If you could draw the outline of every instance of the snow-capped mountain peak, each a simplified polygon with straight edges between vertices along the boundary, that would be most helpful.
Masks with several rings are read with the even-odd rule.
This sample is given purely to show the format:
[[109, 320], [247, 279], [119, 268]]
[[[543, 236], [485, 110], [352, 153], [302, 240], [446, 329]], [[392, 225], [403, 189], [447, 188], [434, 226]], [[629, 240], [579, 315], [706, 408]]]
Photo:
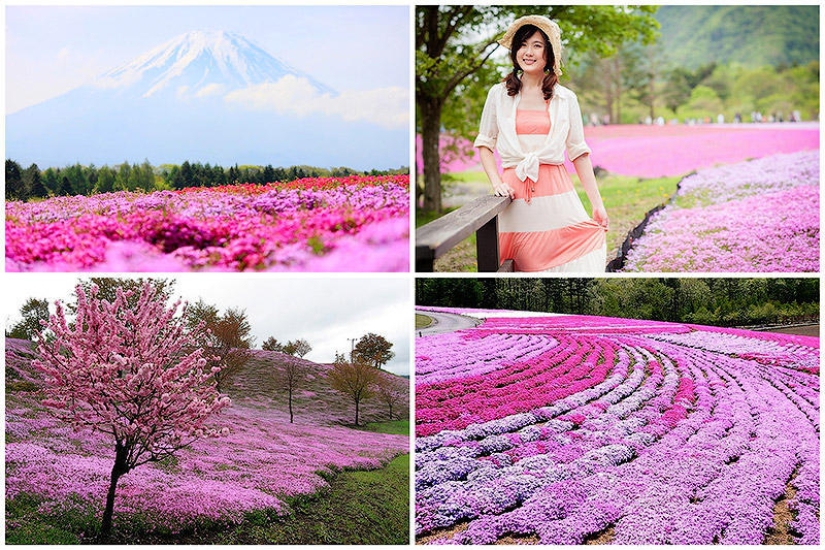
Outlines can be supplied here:
[[335, 93], [331, 89], [283, 63], [247, 39], [236, 33], [216, 30], [197, 30], [180, 35], [124, 64], [105, 73], [96, 79], [92, 86], [99, 88], [129, 90], [139, 96], [147, 98], [168, 90], [177, 94], [184, 92], [196, 96], [202, 96], [231, 91], [265, 83], [275, 82], [290, 74], [307, 79], [323, 93]]

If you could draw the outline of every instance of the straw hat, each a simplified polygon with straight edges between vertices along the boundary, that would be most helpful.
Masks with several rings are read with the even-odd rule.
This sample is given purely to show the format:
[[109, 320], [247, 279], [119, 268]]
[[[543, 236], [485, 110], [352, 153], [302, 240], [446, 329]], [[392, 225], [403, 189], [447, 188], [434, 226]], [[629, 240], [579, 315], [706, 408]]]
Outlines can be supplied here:
[[544, 16], [538, 15], [528, 15], [517, 19], [512, 23], [498, 43], [509, 50], [511, 48], [513, 37], [520, 28], [525, 25], [534, 25], [546, 34], [552, 47], [555, 56], [554, 71], [556, 75], [561, 75], [561, 51], [562, 53], [560, 34], [561, 36], [561, 30], [557, 23]]

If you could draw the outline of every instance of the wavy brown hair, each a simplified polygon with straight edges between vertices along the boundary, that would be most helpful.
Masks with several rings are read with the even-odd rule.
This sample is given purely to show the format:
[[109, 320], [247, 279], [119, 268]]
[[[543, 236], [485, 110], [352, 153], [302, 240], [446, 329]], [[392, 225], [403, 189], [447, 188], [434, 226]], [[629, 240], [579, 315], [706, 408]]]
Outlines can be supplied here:
[[539, 28], [528, 23], [517, 30], [513, 38], [510, 49], [510, 56], [513, 66], [512, 72], [505, 77], [504, 82], [509, 96], [515, 96], [520, 92], [522, 85], [519, 75], [520, 69], [517, 60], [517, 53], [520, 48], [526, 41], [530, 37], [537, 31], [541, 34], [545, 45], [545, 65], [544, 70], [545, 74], [542, 84], [542, 90], [545, 101], [552, 97], [554, 87], [558, 82], [558, 75], [555, 74], [554, 67], [556, 54], [546, 34]]

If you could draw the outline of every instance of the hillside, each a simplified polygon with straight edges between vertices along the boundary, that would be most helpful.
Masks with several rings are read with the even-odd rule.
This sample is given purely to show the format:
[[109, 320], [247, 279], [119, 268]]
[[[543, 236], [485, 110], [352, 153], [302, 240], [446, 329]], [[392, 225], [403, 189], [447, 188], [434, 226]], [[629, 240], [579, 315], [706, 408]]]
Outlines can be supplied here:
[[[277, 375], [281, 372], [286, 361], [299, 360], [306, 371], [306, 382], [295, 391], [293, 398], [294, 419], [296, 424], [309, 424], [320, 426], [352, 425], [354, 417], [354, 405], [350, 399], [332, 389], [327, 383], [326, 374], [332, 366], [294, 358], [283, 353], [258, 350], [253, 350], [251, 360], [229, 381], [230, 386], [224, 389], [236, 405], [267, 410], [267, 414], [275, 421], [289, 422], [288, 393], [278, 385]], [[23, 340], [6, 339], [6, 389], [14, 391], [20, 389], [31, 391], [40, 388], [39, 376], [32, 372], [29, 363], [33, 357], [29, 352], [31, 343]], [[374, 396], [361, 402], [360, 409], [361, 423], [380, 422], [389, 420], [388, 407]], [[405, 396], [393, 409], [394, 417], [408, 418], [409, 412], [409, 380], [384, 371], [383, 375], [393, 381]]]
[[[132, 543], [214, 541], [225, 535], [258, 544], [271, 540], [294, 540], [291, 527], [309, 528], [303, 513], [315, 509], [315, 502], [339, 485], [339, 473], [382, 469], [399, 456], [409, 453], [409, 436], [351, 429], [353, 413], [345, 398], [326, 390], [323, 382], [325, 366], [304, 362], [312, 378], [295, 403], [295, 423], [289, 423], [285, 399], [269, 397], [275, 386], [269, 375], [285, 357], [262, 351], [236, 379], [229, 391], [234, 404], [208, 420], [209, 426], [221, 429], [220, 437], [199, 439], [167, 458], [141, 465], [120, 478], [114, 510], [115, 540]], [[31, 369], [31, 342], [6, 338], [5, 449], [7, 543], [94, 543], [100, 528], [100, 518], [114, 458], [112, 436], [100, 430], [73, 430], [43, 407], [42, 381]], [[364, 406], [364, 421], [388, 419], [377, 401]], [[361, 513], [358, 503], [359, 494], [348, 495], [341, 514], [347, 517]], [[385, 524], [381, 515], [362, 518], [364, 533], [373, 533]], [[381, 491], [388, 477], [378, 472], [376, 489]], [[400, 513], [406, 528], [408, 513], [404, 503]], [[409, 479], [401, 479], [395, 487], [408, 488]], [[394, 376], [406, 391], [410, 384]], [[307, 540], [320, 541], [320, 537], [310, 533]], [[386, 541], [384, 535], [369, 540]]]
[[[306, 383], [293, 394], [293, 404], [296, 423], [310, 423], [322, 425], [351, 425], [354, 417], [354, 406], [351, 400], [332, 389], [327, 383], [326, 374], [333, 366], [326, 364], [319, 364], [294, 358], [283, 353], [259, 350], [253, 350], [253, 356], [241, 372], [235, 375], [227, 392], [235, 402], [272, 409], [275, 416], [282, 415], [284, 421], [288, 421], [288, 393], [278, 385], [277, 374], [281, 372], [286, 361], [297, 360], [301, 362], [307, 373]], [[376, 422], [388, 420], [388, 408], [376, 396], [361, 402], [360, 415], [362, 422]], [[389, 378], [409, 395], [409, 380], [384, 371], [384, 376]], [[392, 410], [395, 417], [401, 414], [405, 419], [409, 414], [409, 397]]]
[[751, 67], [802, 64], [819, 59], [819, 6], [719, 6], [673, 5], [660, 7], [655, 17], [661, 25], [659, 42], [663, 45], [667, 56], [672, 63], [691, 69], [710, 62], [727, 63], [735, 62]]

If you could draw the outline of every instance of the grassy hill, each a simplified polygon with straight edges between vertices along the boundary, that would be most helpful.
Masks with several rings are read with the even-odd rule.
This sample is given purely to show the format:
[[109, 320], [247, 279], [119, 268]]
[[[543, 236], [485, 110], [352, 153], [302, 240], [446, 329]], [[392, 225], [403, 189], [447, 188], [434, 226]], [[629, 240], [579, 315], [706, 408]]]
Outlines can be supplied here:
[[[255, 351], [253, 359], [226, 386], [234, 404], [209, 421], [228, 430], [222, 437], [201, 439], [166, 460], [141, 466], [120, 479], [115, 510], [114, 543], [285, 544], [399, 544], [408, 541], [409, 511], [409, 420], [390, 422], [387, 408], [376, 399], [362, 402], [362, 421], [380, 421], [357, 430], [351, 428], [355, 409], [348, 399], [327, 387], [326, 374], [331, 367], [303, 361], [307, 383], [295, 393], [295, 423], [289, 423], [286, 394], [277, 384], [277, 373], [290, 357], [274, 352]], [[96, 541], [102, 502], [113, 457], [111, 436], [88, 430], [74, 431], [49, 413], [42, 404], [42, 382], [31, 366], [31, 342], [6, 338], [5, 404], [6, 484], [6, 542], [31, 544], [84, 543]], [[408, 403], [409, 380], [386, 373], [382, 374], [395, 382]], [[410, 407], [399, 404], [393, 411], [407, 417]], [[336, 525], [329, 525], [330, 518], [338, 518]]]
[[803, 64], [819, 59], [819, 6], [717, 6], [671, 5], [660, 7], [655, 17], [661, 23], [660, 38], [668, 57], [673, 63], [692, 69], [709, 62], [728, 63], [735, 62], [749, 67]]
[[[252, 404], [256, 403], [282, 413], [284, 420], [288, 422], [288, 392], [279, 382], [278, 376], [287, 361], [300, 361], [306, 373], [305, 380], [293, 395], [293, 406], [296, 423], [310, 422], [319, 425], [348, 425], [354, 422], [354, 405], [349, 398], [332, 389], [328, 384], [326, 376], [332, 365], [314, 363], [277, 352], [253, 350], [253, 356], [240, 372], [230, 379], [231, 386], [226, 391], [234, 401], [242, 401]], [[389, 421], [389, 408], [375, 396], [361, 402], [360, 413], [362, 423]], [[409, 395], [410, 380], [387, 372], [381, 372], [382, 376], [390, 380]], [[409, 417], [409, 396], [403, 403], [393, 407], [393, 416]]]

